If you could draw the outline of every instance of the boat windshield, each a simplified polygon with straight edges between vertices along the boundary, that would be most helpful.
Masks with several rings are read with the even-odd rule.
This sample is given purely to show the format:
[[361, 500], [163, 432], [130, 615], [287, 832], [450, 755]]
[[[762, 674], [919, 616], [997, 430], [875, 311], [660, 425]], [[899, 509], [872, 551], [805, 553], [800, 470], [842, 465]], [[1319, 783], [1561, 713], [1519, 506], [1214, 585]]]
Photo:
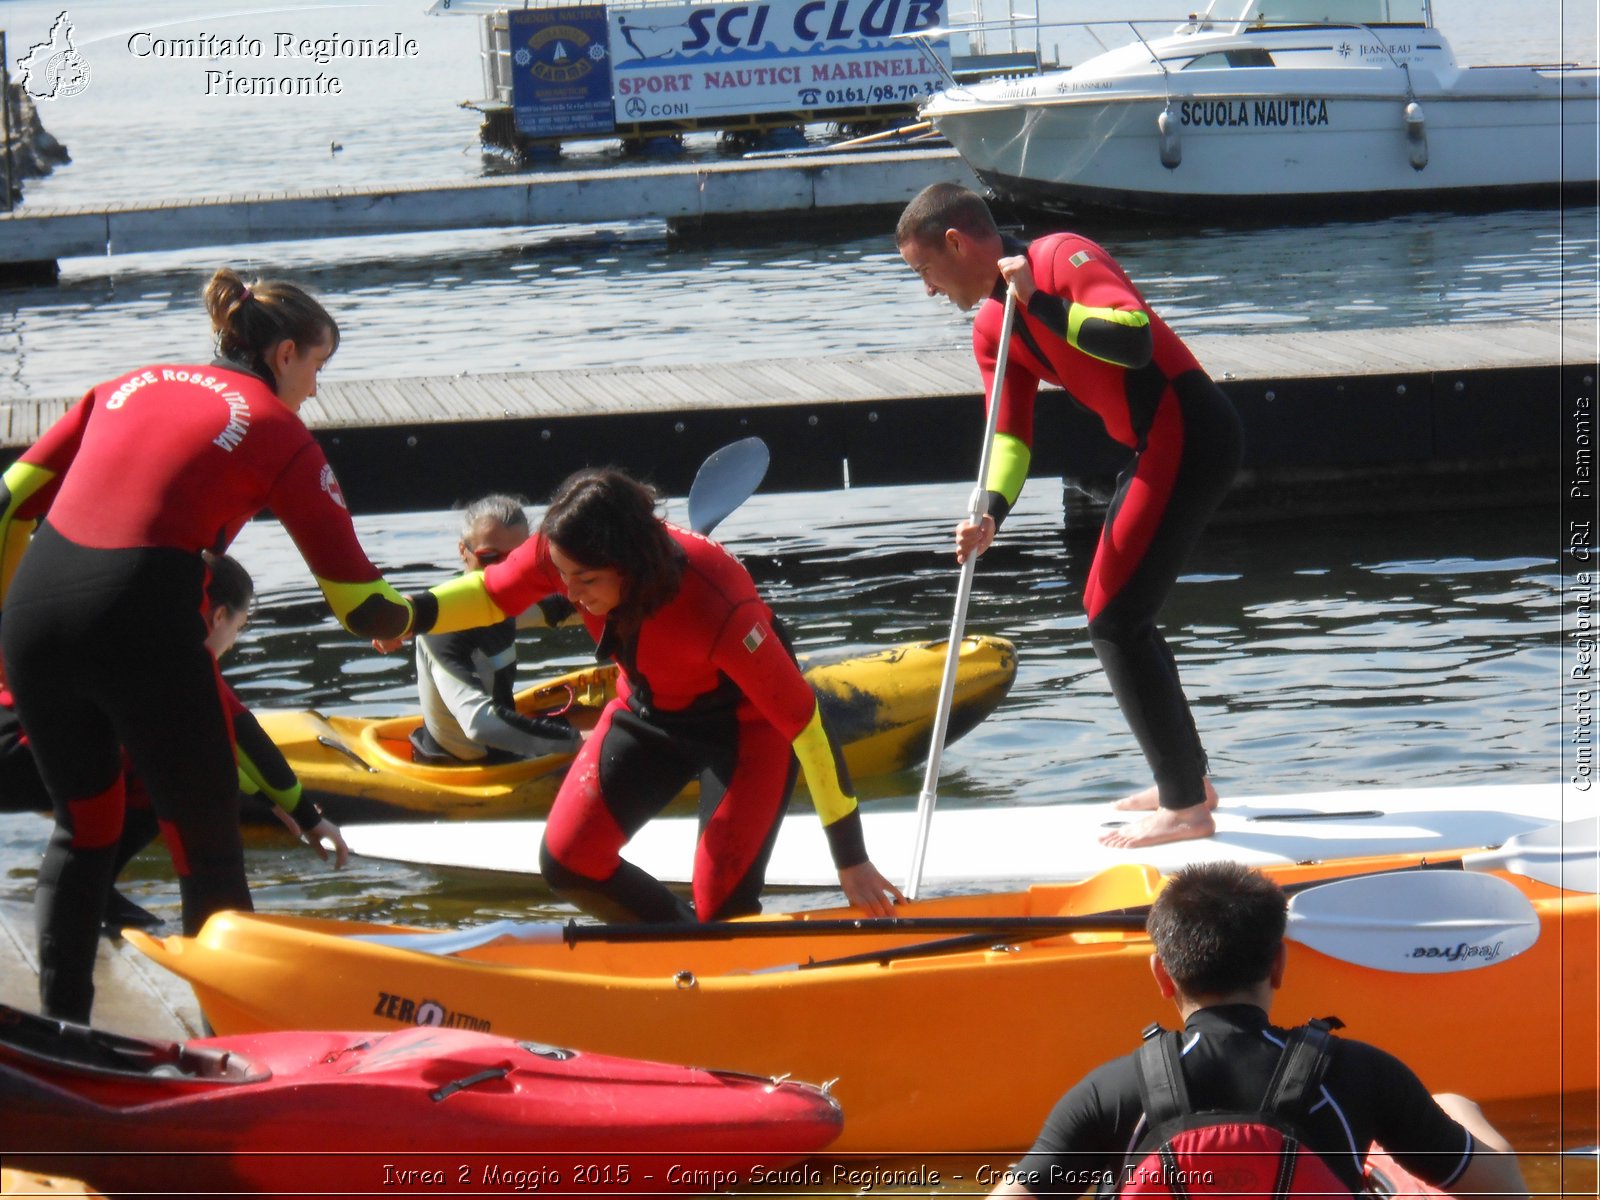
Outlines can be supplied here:
[[1341, 23], [1375, 25], [1414, 25], [1431, 26], [1431, 0], [1212, 0], [1204, 15], [1204, 21], [1276, 24], [1308, 24]]

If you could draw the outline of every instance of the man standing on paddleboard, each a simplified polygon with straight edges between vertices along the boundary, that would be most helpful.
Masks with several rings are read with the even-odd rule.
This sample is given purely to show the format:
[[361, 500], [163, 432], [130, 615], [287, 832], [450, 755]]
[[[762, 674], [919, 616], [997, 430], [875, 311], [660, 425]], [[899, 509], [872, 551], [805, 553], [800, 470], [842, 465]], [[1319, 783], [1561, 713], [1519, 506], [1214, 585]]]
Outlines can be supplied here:
[[[1154, 786], [1119, 801], [1116, 807], [1150, 814], [1100, 836], [1111, 847], [1138, 847], [1212, 835], [1216, 794], [1208, 778], [1206, 759], [1171, 653], [1155, 621], [1189, 553], [1236, 473], [1242, 452], [1242, 430], [1231, 403], [1102, 247], [1074, 233], [1051, 234], [1028, 245], [1002, 236], [984, 199], [962, 186], [942, 182], [926, 188], [904, 210], [896, 231], [898, 249], [932, 296], [945, 295], [962, 310], [977, 309], [972, 346], [989, 395], [1000, 362], [1004, 386], [986, 476], [986, 514], [957, 528], [957, 561], [987, 550], [1021, 491], [1030, 467], [1035, 399], [1041, 380], [1064, 387], [1073, 400], [1100, 418], [1108, 434], [1132, 455], [1117, 484], [1083, 591], [1090, 637], [1119, 705], [1152, 768]], [[1011, 346], [1000, 346], [1007, 289], [1016, 295], [1017, 316]]]

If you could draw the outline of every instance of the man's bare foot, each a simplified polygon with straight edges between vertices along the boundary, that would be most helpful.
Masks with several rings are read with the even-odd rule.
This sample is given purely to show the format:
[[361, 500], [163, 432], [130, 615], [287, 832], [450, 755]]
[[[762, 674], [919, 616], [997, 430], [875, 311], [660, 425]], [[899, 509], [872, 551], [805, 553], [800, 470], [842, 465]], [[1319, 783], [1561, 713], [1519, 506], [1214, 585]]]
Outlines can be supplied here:
[[1182, 840], [1208, 837], [1215, 833], [1215, 821], [1206, 805], [1198, 805], [1182, 810], [1159, 809], [1138, 821], [1105, 831], [1099, 838], [1101, 844], [1114, 848], [1135, 848], [1158, 845]]
[[[1113, 808], [1119, 811], [1155, 811], [1159, 806], [1159, 789], [1155, 784], [1144, 790], [1126, 797], [1114, 803]], [[1216, 808], [1219, 798], [1208, 776], [1203, 780], [1205, 795], [1203, 806], [1208, 811]]]

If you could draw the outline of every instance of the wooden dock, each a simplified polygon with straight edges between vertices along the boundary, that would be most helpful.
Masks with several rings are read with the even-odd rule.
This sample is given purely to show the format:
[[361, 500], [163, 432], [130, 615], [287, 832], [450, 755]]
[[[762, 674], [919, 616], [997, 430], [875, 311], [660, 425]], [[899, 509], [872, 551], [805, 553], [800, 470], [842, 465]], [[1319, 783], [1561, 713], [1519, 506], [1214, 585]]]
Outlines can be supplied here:
[[[651, 478], [668, 493], [682, 494], [706, 453], [737, 437], [760, 434], [775, 451], [765, 490], [780, 492], [876, 485], [968, 481], [974, 472], [983, 419], [979, 377], [967, 348], [769, 360], [750, 362], [328, 382], [304, 409], [358, 512], [442, 509], [463, 498], [502, 488], [538, 498], [579, 466], [613, 462]], [[1551, 321], [1345, 331], [1199, 335], [1188, 339], [1201, 361], [1232, 397], [1246, 426], [1246, 477], [1232, 508], [1272, 507], [1271, 496], [1299, 484], [1333, 508], [1390, 503], [1381, 490], [1391, 482], [1444, 505], [1552, 499], [1561, 419], [1579, 395], [1593, 396], [1598, 352], [1595, 325]], [[1084, 410], [1046, 399], [1037, 428], [1033, 474], [1095, 485], [1116, 473], [1126, 455]], [[0, 405], [0, 458], [12, 458], [70, 406], [62, 400]]]
[[702, 222], [759, 219], [787, 213], [859, 211], [901, 206], [929, 183], [950, 180], [977, 187], [976, 177], [952, 149], [850, 152], [781, 159], [682, 162], [609, 170], [556, 170], [454, 182], [230, 195], [152, 204], [135, 202], [90, 208], [24, 207], [0, 218], [0, 271], [33, 268], [65, 258], [187, 249], [204, 246], [454, 230], [661, 219], [686, 230]]
[[[204, 1024], [197, 1002], [188, 984], [140, 954], [124, 941], [102, 938], [95, 970], [96, 995], [93, 1018], [95, 1027], [128, 1035], [177, 1040], [205, 1036]], [[38, 1012], [38, 966], [32, 905], [13, 899], [0, 900], [0, 1002], [29, 1012]]]

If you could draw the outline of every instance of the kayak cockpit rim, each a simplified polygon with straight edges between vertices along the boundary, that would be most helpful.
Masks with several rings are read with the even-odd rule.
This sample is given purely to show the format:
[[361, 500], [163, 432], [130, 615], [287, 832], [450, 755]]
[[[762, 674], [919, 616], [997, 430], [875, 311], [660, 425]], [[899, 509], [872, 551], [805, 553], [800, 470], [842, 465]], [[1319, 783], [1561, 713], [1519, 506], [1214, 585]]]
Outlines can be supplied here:
[[209, 1086], [254, 1083], [270, 1078], [272, 1073], [233, 1051], [123, 1035], [0, 1006], [0, 1056], [9, 1055], [58, 1072], [146, 1080], [168, 1087], [196, 1084]]

